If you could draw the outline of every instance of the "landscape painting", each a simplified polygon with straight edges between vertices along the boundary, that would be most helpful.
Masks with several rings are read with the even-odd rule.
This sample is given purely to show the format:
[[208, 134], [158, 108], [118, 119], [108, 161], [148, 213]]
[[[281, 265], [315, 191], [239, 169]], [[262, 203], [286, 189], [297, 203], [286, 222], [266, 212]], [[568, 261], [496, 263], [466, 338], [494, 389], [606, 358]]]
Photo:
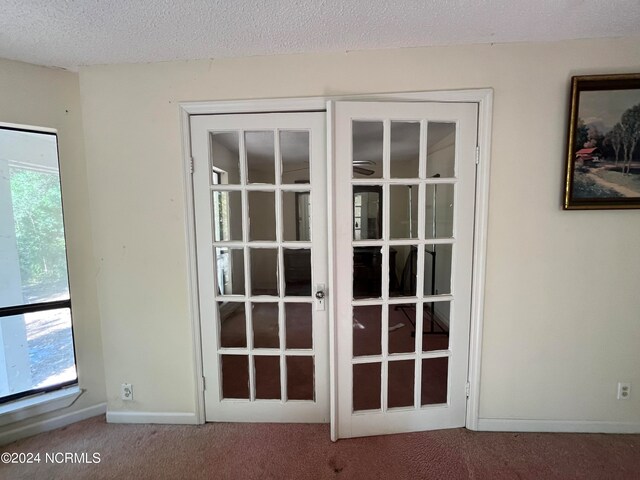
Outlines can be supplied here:
[[567, 155], [567, 170], [564, 209], [577, 209], [640, 208], [640, 74], [633, 75], [581, 76], [572, 78], [569, 136]]

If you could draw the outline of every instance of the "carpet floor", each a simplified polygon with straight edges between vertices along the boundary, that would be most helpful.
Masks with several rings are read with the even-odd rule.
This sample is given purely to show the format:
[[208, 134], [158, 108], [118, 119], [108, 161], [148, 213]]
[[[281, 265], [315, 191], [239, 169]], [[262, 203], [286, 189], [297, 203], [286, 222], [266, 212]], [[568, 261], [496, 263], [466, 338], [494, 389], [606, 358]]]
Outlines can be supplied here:
[[[330, 442], [328, 425], [219, 423], [200, 426], [128, 425], [109, 424], [100, 416], [0, 447], [1, 452], [41, 454], [41, 462], [36, 464], [0, 464], [0, 479], [28, 479], [370, 479], [640, 479], [640, 435], [513, 433], [474, 432], [461, 429], [361, 438]], [[98, 452], [100, 463], [45, 463], [45, 455], [59, 452], [86, 453], [89, 460]]]

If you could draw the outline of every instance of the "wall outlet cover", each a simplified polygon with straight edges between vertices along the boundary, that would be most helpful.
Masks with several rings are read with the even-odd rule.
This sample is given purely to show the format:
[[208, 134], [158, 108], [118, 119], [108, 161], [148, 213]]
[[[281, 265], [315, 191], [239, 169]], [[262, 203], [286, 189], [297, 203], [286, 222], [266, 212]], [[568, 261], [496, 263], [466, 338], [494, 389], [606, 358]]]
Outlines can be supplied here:
[[129, 401], [133, 400], [133, 391], [132, 384], [124, 383], [121, 386], [121, 399], [124, 401]]
[[631, 383], [620, 382], [618, 383], [617, 394], [617, 399], [620, 400], [625, 400], [629, 398], [631, 393]]

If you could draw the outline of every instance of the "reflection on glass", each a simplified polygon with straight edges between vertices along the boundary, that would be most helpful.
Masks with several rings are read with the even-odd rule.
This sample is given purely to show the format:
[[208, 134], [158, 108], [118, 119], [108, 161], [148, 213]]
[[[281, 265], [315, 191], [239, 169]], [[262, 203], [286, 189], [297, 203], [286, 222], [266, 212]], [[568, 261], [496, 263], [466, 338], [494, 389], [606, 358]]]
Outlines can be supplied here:
[[311, 237], [310, 233], [311, 219], [311, 199], [309, 191], [301, 192], [296, 192], [286, 191], [282, 193], [283, 223], [283, 241], [310, 241]]
[[275, 172], [274, 133], [271, 131], [249, 131], [245, 133], [245, 142], [248, 183], [260, 183], [271, 184], [275, 183]]
[[451, 238], [453, 234], [454, 188], [454, 184], [430, 184], [426, 186], [426, 220], [425, 224], [426, 232], [426, 238]]
[[75, 380], [77, 378], [71, 324], [71, 313], [69, 308], [34, 312], [0, 318], [0, 330], [3, 335], [4, 346], [2, 367], [8, 377], [8, 384], [0, 385], [0, 395], [11, 395]]
[[254, 241], [272, 241], [276, 240], [275, 199], [275, 192], [253, 191], [248, 191], [249, 217], [249, 240]]
[[390, 354], [415, 352], [415, 337], [416, 315], [416, 304], [402, 304], [398, 305], [388, 305], [389, 318], [388, 351]]
[[422, 359], [422, 365], [421, 401], [421, 405], [427, 405], [447, 403], [448, 366], [448, 357]]
[[414, 405], [414, 378], [415, 368], [414, 370], [415, 360], [402, 360], [400, 361], [390, 361], [388, 364], [388, 408], [405, 407]]
[[[57, 149], [57, 138], [55, 134], [19, 131], [0, 128], [0, 307], [39, 303], [48, 301], [69, 299], [66, 254]], [[5, 333], [5, 348], [11, 348]]]
[[367, 364], [357, 364], [353, 365], [353, 390], [352, 394], [353, 404], [353, 411], [357, 411], [377, 409], [381, 409], [381, 363], [369, 363]]
[[369, 355], [381, 355], [382, 307], [378, 306], [357, 306], [353, 307], [353, 357]]
[[312, 303], [285, 303], [286, 343], [286, 349], [310, 349], [313, 347], [312, 340]]
[[274, 248], [252, 248], [250, 251], [251, 279], [251, 295], [278, 295], [278, 250]]
[[456, 127], [455, 123], [447, 123], [429, 122], [427, 133], [427, 167], [426, 171], [427, 177], [438, 177], [449, 178], [455, 176], [455, 145]]
[[389, 294], [392, 297], [407, 296], [416, 296], [417, 270], [417, 246], [409, 245], [397, 245], [389, 248]]
[[422, 351], [428, 351], [445, 350], [449, 348], [450, 312], [451, 302], [430, 302], [424, 304], [424, 308], [423, 329], [424, 333], [422, 339]]
[[220, 355], [221, 362], [222, 380], [222, 398], [249, 399], [249, 381], [248, 356], [244, 355]]
[[254, 356], [255, 377], [256, 399], [281, 399], [280, 374], [280, 356]]
[[241, 182], [239, 163], [239, 136], [236, 130], [231, 132], [215, 132], [211, 133], [211, 156], [213, 169], [212, 172], [212, 185], [225, 184], [240, 184]]
[[353, 186], [353, 240], [382, 239], [382, 186]]
[[217, 292], [221, 295], [244, 295], [245, 291], [244, 262], [244, 250], [241, 248], [215, 248], [216, 276]]
[[307, 296], [311, 295], [311, 249], [283, 249], [284, 258], [285, 280], [285, 295], [290, 296]]
[[[68, 305], [69, 293], [64, 230], [58, 160], [57, 134], [49, 132], [32, 132], [0, 127], [0, 307], [24, 307], [30, 304], [50, 304], [57, 301]], [[6, 401], [8, 396], [26, 394], [32, 390], [73, 383], [77, 378], [76, 371], [70, 308], [59, 308], [48, 310], [42, 305], [35, 311], [16, 315], [17, 311], [6, 311], [0, 322], [0, 398]]]
[[353, 178], [382, 178], [383, 148], [383, 123], [379, 121], [353, 121], [352, 125], [353, 167]]
[[309, 163], [310, 154], [309, 131], [280, 131], [280, 148], [282, 163], [282, 184], [309, 183], [310, 176]]
[[438, 244], [434, 245], [425, 245], [424, 273], [424, 295], [443, 295], [451, 293], [451, 279], [452, 245], [448, 244]]
[[251, 311], [253, 334], [253, 348], [279, 348], [279, 334], [278, 311], [278, 303], [251, 303]]
[[237, 191], [230, 192], [228, 191], [213, 191], [213, 220], [214, 240], [218, 242], [221, 241], [242, 241], [242, 205], [241, 192]]
[[380, 247], [354, 247], [353, 266], [353, 296], [355, 299], [360, 298], [378, 298], [381, 296], [382, 272], [382, 251]]
[[220, 344], [222, 348], [243, 348], [247, 347], [245, 306], [244, 302], [217, 302], [220, 323], [219, 327], [220, 335]]
[[392, 121], [390, 129], [390, 172], [391, 178], [418, 178], [419, 170], [420, 122], [402, 122]]
[[409, 239], [418, 237], [418, 185], [391, 185], [389, 198], [390, 202], [390, 239]]
[[287, 396], [288, 400], [315, 400], [314, 389], [314, 358], [311, 356], [286, 356], [287, 374]]

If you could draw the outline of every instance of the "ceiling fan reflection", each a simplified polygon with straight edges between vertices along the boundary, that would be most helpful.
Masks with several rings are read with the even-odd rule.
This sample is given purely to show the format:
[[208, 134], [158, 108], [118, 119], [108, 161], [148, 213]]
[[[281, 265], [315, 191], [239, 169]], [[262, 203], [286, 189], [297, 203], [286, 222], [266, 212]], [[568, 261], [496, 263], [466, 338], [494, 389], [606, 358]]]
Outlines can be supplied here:
[[354, 160], [352, 163], [354, 172], [363, 175], [370, 176], [376, 172], [369, 168], [362, 167], [362, 165], [367, 165], [371, 166], [375, 165], [375, 162], [368, 160]]
[[[354, 160], [352, 163], [353, 167], [353, 171], [361, 175], [369, 176], [374, 175], [375, 171], [369, 168], [361, 167], [364, 165], [374, 166], [376, 163], [372, 161], [368, 160]], [[308, 170], [308, 166], [304, 168], [296, 169], [284, 172], [282, 173], [290, 173], [304, 170]]]

